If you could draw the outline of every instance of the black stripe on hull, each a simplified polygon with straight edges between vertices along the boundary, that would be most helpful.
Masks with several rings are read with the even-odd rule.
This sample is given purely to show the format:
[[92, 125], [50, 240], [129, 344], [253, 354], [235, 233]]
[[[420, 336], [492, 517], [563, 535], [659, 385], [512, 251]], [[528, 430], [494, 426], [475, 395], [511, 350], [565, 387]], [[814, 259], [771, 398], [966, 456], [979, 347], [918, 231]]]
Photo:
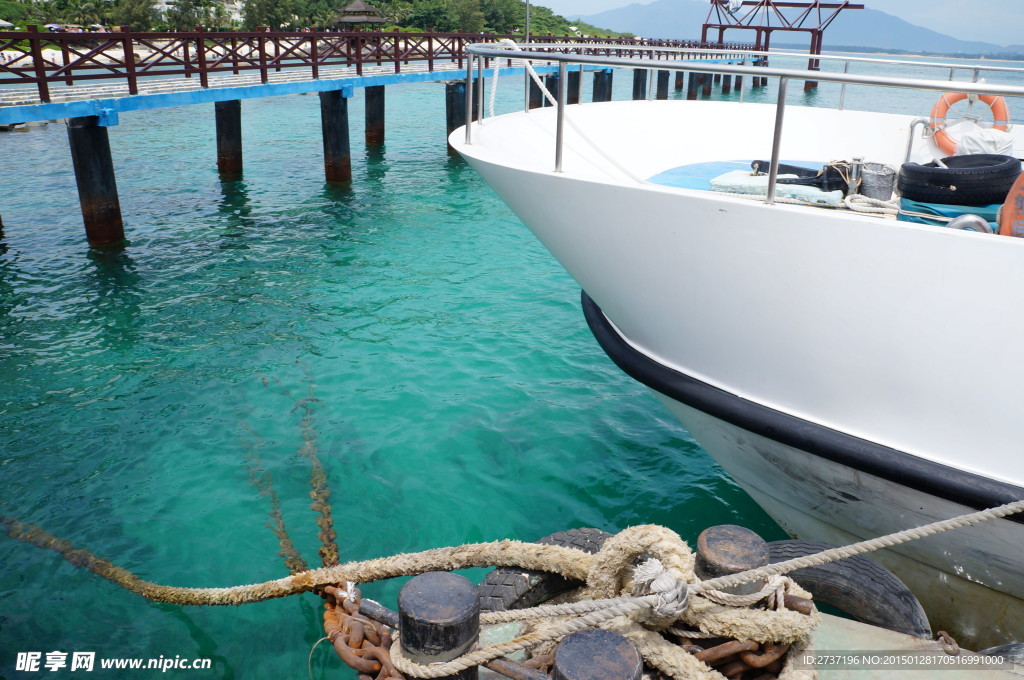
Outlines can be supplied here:
[[[959, 470], [783, 413], [712, 386], [659, 363], [629, 345], [614, 328], [599, 307], [584, 291], [582, 297], [584, 315], [591, 330], [603, 350], [626, 374], [662, 394], [724, 422], [807, 453], [939, 498], [980, 510], [1024, 499], [1024, 488]], [[1024, 512], [1006, 518], [1024, 524]]]

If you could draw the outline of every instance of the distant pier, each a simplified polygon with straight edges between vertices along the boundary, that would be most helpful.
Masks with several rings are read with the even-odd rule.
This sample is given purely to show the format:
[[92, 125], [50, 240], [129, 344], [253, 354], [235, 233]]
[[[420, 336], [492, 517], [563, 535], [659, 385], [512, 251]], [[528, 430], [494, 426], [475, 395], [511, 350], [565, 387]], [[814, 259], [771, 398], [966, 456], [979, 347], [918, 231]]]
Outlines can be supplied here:
[[[319, 93], [326, 182], [341, 184], [352, 181], [348, 102], [357, 87], [364, 88], [366, 111], [364, 141], [370, 147], [384, 143], [385, 86], [418, 82], [446, 82], [446, 127], [449, 132], [467, 121], [465, 46], [517, 37], [488, 34], [272, 32], [230, 33], [197, 30], [185, 33], [49, 33], [30, 26], [29, 30], [0, 33], [0, 125], [65, 119], [88, 242], [97, 246], [119, 245], [125, 238], [107, 129], [118, 124], [121, 113], [182, 105], [213, 104], [216, 124], [216, 163], [223, 180], [239, 179], [243, 171], [242, 99], [285, 95]], [[612, 40], [554, 36], [534, 37], [533, 42], [611, 44], [628, 55], [628, 47], [711, 49], [734, 49], [738, 54], [750, 46], [682, 41]], [[633, 98], [668, 98], [670, 72], [661, 70], [651, 84], [646, 69], [634, 71]], [[599, 68], [594, 73], [593, 101], [610, 101], [612, 70]], [[582, 71], [568, 73], [570, 103], [580, 101]], [[501, 64], [501, 75], [522, 75], [526, 71], [510, 62]], [[496, 66], [488, 61], [483, 64], [482, 78], [494, 78]], [[530, 107], [545, 105], [538, 88], [533, 88]], [[555, 65], [534, 65], [535, 70], [554, 78]], [[664, 59], [680, 59], [679, 52], [665, 51]], [[474, 119], [480, 116], [479, 102], [474, 102]], [[686, 54], [686, 58], [701, 59], [699, 52]], [[676, 78], [676, 90], [682, 89], [682, 79]]]

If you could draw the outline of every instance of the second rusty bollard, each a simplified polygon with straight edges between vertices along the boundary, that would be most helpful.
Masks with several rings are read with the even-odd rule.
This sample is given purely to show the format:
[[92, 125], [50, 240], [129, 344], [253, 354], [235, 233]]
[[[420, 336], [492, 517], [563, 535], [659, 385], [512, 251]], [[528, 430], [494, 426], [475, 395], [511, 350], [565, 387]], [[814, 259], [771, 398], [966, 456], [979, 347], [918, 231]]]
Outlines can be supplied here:
[[[695, 570], [698, 577], [703, 580], [736, 573], [765, 566], [769, 563], [769, 554], [766, 542], [753, 531], [736, 525], [720, 525], [707, 528], [698, 536]], [[744, 594], [756, 592], [763, 586], [763, 581], [739, 585], [728, 590], [737, 594]]]
[[555, 652], [553, 674], [554, 680], [639, 680], [642, 674], [643, 666], [642, 658], [633, 643], [621, 635], [610, 631], [592, 628], [582, 630], [565, 637], [559, 644]]

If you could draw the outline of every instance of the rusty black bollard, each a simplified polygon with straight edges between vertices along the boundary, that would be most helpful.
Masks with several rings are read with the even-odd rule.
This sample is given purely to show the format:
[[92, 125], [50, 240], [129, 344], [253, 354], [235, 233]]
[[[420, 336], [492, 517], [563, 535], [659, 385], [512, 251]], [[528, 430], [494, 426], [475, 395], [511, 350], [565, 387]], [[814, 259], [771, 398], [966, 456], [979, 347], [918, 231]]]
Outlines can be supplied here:
[[[415, 577], [403, 586], [398, 597], [400, 642], [405, 655], [415, 662], [422, 664], [450, 661], [468, 652], [476, 644], [479, 633], [479, 601], [476, 586], [462, 576], [446, 572], [429, 572]], [[447, 677], [459, 680], [477, 680], [479, 670], [474, 667]]]
[[554, 680], [639, 680], [642, 674], [643, 666], [642, 658], [634, 645], [623, 636], [613, 632], [600, 629], [586, 629], [567, 636], [559, 644], [555, 652], [553, 674]]
[[[706, 528], [698, 538], [695, 570], [698, 577], [705, 580], [765, 566], [769, 563], [769, 553], [767, 543], [753, 531], [736, 525], [720, 525]], [[727, 590], [736, 594], [746, 594], [755, 592], [762, 587], [763, 581], [754, 581]]]

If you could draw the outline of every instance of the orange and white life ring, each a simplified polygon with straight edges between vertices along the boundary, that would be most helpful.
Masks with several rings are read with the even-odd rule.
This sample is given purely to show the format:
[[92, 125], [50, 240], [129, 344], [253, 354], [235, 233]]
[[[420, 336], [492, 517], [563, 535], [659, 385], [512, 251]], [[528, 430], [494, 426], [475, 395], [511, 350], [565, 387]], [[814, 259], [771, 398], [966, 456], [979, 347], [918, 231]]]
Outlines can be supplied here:
[[[955, 154], [958, 143], [946, 130], [946, 115], [953, 105], [968, 98], [970, 95], [963, 93], [943, 93], [931, 111], [930, 127], [933, 132], [935, 142], [940, 149], [950, 156]], [[1008, 107], [1003, 97], [991, 95], [977, 95], [977, 99], [988, 105], [992, 112], [994, 120], [993, 128], [1004, 131], [1008, 130], [1009, 118]]]

